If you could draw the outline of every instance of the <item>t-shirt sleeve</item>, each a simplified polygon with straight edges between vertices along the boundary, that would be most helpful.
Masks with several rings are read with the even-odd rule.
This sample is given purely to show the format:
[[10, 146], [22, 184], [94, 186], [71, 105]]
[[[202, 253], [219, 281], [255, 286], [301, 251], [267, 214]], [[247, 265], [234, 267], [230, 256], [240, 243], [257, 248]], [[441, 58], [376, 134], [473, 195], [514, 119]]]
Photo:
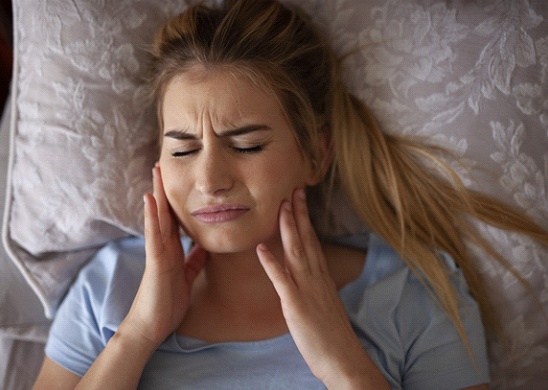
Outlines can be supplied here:
[[44, 353], [52, 360], [76, 375], [83, 376], [99, 355], [120, 324], [130, 307], [139, 284], [144, 267], [144, 252], [142, 239], [132, 238], [110, 243], [99, 251], [89, 264], [84, 267], [70, 289], [54, 318]]
[[402, 387], [406, 389], [458, 389], [489, 382], [488, 364], [484, 331], [478, 306], [469, 294], [468, 287], [460, 270], [456, 269], [450, 258], [445, 256], [451, 270], [451, 279], [459, 295], [459, 310], [468, 342], [469, 349], [462, 339], [453, 323], [445, 312], [415, 276], [409, 275], [410, 280], [404, 291], [399, 309], [398, 323], [404, 340], [403, 349], [407, 352], [403, 368]]
[[90, 289], [90, 283], [82, 274], [73, 285], [57, 313], [51, 328], [45, 351], [46, 355], [58, 364], [75, 374], [83, 376], [106, 345], [101, 335], [97, 316], [94, 310], [94, 298]]
[[428, 290], [394, 250], [377, 237], [372, 236], [363, 275], [361, 293], [355, 284], [354, 291], [348, 289], [345, 294], [347, 311], [366, 349], [394, 389], [457, 389], [489, 382], [488, 365], [484, 332], [478, 305], [469, 294], [467, 283], [450, 256], [441, 254], [449, 270], [451, 281], [459, 296], [459, 310], [470, 347], [469, 351], [450, 319]]

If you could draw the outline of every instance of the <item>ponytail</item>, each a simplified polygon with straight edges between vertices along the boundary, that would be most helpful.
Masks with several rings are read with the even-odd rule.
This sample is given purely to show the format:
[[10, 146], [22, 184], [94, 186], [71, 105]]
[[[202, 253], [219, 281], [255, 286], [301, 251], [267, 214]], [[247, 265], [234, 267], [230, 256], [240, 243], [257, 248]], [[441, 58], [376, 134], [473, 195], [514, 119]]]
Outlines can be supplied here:
[[519, 273], [478, 233], [473, 221], [475, 219], [499, 228], [529, 235], [544, 245], [548, 245], [548, 232], [521, 213], [494, 199], [466, 188], [456, 173], [440, 156], [448, 153], [439, 147], [426, 145], [424, 140], [407, 136], [386, 134], [381, 131], [372, 116], [360, 100], [346, 91], [340, 82], [334, 89], [332, 115], [330, 122], [333, 146], [333, 175], [337, 177], [364, 223], [398, 252], [410, 268], [429, 290], [451, 319], [464, 342], [469, 346], [458, 310], [458, 296], [449, 279], [448, 273], [437, 252], [443, 251], [451, 255], [466, 278], [472, 294], [480, 306], [484, 322], [488, 328], [498, 330], [493, 310], [487, 299], [481, 278], [468, 256], [466, 242], [471, 242], [477, 245], [516, 277], [524, 287], [532, 293], [532, 289]]

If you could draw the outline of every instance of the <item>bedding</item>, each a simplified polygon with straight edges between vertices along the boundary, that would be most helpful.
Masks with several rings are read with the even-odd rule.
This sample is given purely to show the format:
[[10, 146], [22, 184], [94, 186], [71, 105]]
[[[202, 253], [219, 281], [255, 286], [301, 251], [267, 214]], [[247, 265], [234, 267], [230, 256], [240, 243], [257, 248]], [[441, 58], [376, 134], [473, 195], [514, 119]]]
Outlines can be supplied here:
[[[44, 325], [46, 329], [49, 322], [45, 317], [39, 300], [25, 281], [22, 275], [8, 256], [2, 244], [0, 248], [0, 302], [2, 302], [2, 309], [0, 313], [0, 334], [5, 333], [16, 334], [21, 338], [33, 340], [45, 340], [43, 332], [39, 331], [40, 326]], [[8, 99], [0, 125], [0, 204], [4, 204], [6, 178], [8, 157], [10, 112], [10, 100]], [[0, 222], [3, 216], [3, 208], [0, 208]], [[24, 310], [19, 309], [24, 306]]]
[[[1, 305], [0, 316], [0, 389], [30, 389], [43, 360], [45, 343], [45, 338], [50, 322], [46, 319], [40, 302], [15, 265], [8, 257], [3, 245], [0, 245], [0, 301]], [[8, 99], [0, 125], [0, 205], [4, 204], [9, 142], [10, 105], [11, 99]], [[3, 216], [3, 207], [0, 207], [0, 222]]]
[[[0, 252], [2, 312], [0, 333], [18, 339], [45, 340], [48, 322], [77, 273], [97, 248], [112, 239], [142, 233], [142, 194], [150, 189], [149, 169], [153, 163], [154, 112], [147, 105], [143, 83], [146, 70], [147, 46], [160, 22], [182, 10], [188, 0], [122, 0], [114, 2], [17, 0], [14, 4], [15, 65], [9, 133], [1, 132], [3, 146], [9, 146], [9, 161], [0, 163], [7, 180], [2, 236], [6, 254]], [[339, 54], [360, 47], [360, 52], [346, 58], [348, 86], [367, 103], [387, 132], [425, 135], [455, 152], [461, 162], [450, 161], [468, 184], [522, 209], [544, 226], [548, 226], [548, 5], [544, 0], [287, 0], [301, 5], [330, 35]], [[507, 344], [489, 336], [492, 388], [540, 388], [545, 384], [548, 361], [548, 321], [539, 306], [548, 313], [548, 251], [520, 236], [481, 226], [482, 231], [533, 287], [539, 302], [526, 293], [509, 273], [487, 261], [478, 261], [508, 338]], [[352, 234], [367, 228], [356, 222], [341, 193], [331, 213], [338, 227], [322, 234]], [[485, 256], [470, 247], [479, 260]]]

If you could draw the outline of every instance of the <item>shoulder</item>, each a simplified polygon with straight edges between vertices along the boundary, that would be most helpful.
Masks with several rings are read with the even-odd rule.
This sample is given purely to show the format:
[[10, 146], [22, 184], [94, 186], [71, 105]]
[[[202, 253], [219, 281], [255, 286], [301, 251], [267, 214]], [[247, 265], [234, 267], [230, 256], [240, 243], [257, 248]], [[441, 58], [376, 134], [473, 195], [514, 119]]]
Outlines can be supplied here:
[[131, 303], [140, 282], [145, 267], [145, 254], [144, 239], [139, 237], [127, 237], [110, 242], [101, 248], [81, 270], [62, 303], [55, 318], [61, 318], [75, 314], [73, 311], [81, 311], [86, 310], [95, 317], [96, 321], [104, 320], [100, 317], [105, 315], [105, 306], [114, 301], [118, 301], [119, 309], [123, 311], [123, 306]]
[[[375, 234], [371, 234], [367, 239], [367, 254], [363, 262], [360, 275], [349, 285], [355, 293], [362, 294], [366, 293], [371, 296], [379, 294], [385, 296], [384, 305], [389, 301], [396, 306], [417, 306], [424, 307], [424, 304], [431, 304], [437, 306], [437, 302], [430, 290], [428, 283], [409, 267], [396, 250]], [[438, 256], [450, 278], [453, 286], [460, 297], [463, 305], [477, 306], [476, 302], [470, 297], [468, 286], [462, 272], [456, 265], [452, 257], [444, 252], [439, 252]]]
[[[60, 307], [59, 311], [56, 315], [56, 319], [61, 318], [65, 320], [76, 314], [86, 311], [88, 316], [92, 316], [97, 325], [105, 332], [104, 337], [116, 330], [130, 308], [141, 281], [146, 262], [144, 237], [127, 237], [110, 242], [100, 249], [88, 263], [81, 270]], [[190, 246], [190, 240], [182, 239], [183, 246], [187, 251]]]
[[440, 384], [452, 382], [457, 386], [464, 387], [488, 381], [488, 368], [482, 322], [477, 304], [470, 296], [465, 279], [450, 256], [440, 252], [440, 258], [444, 261], [454, 287], [460, 299], [459, 309], [477, 366], [471, 358], [470, 354], [451, 321], [427, 287], [406, 264], [396, 251], [375, 235], [370, 236], [367, 257], [361, 277], [341, 291], [341, 296], [351, 319], [370, 355], [395, 383], [404, 384], [406, 388], [439, 388]]
[[87, 301], [90, 309], [97, 315], [97, 320], [101, 322], [112, 320], [100, 317], [111, 313], [114, 317], [121, 316], [120, 321], [128, 310], [135, 295], [144, 271], [145, 261], [145, 252], [144, 239], [137, 237], [130, 237], [113, 241], [101, 248], [87, 265], [81, 270], [77, 279], [71, 288], [66, 300], [69, 300], [71, 294], [74, 295], [73, 299], [78, 297]]
[[82, 376], [93, 362], [117, 329], [130, 307], [139, 285], [145, 264], [144, 239], [131, 237], [113, 241], [101, 248], [85, 267], [84, 266], [63, 301], [53, 321], [46, 347], [46, 353], [49, 358], [73, 373]]

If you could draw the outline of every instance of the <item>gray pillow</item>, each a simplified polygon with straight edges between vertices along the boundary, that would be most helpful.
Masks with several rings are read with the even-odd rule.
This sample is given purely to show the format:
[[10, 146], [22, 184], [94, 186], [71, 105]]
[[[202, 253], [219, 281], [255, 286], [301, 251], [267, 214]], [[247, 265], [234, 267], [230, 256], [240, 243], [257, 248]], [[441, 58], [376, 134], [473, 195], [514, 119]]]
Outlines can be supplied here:
[[61, 298], [79, 268], [99, 246], [112, 239], [142, 232], [142, 195], [150, 189], [149, 171], [155, 157], [153, 151], [155, 124], [155, 114], [146, 102], [143, 84], [148, 54], [147, 49], [157, 28], [164, 20], [182, 10], [185, 5], [182, 1], [157, 2], [148, 0], [103, 2], [49, 0], [45, 2], [22, 0], [14, 3], [15, 66], [13, 96], [14, 100], [7, 205], [7, 222], [4, 232], [7, 248], [44, 304], [48, 317], [52, 316]]

